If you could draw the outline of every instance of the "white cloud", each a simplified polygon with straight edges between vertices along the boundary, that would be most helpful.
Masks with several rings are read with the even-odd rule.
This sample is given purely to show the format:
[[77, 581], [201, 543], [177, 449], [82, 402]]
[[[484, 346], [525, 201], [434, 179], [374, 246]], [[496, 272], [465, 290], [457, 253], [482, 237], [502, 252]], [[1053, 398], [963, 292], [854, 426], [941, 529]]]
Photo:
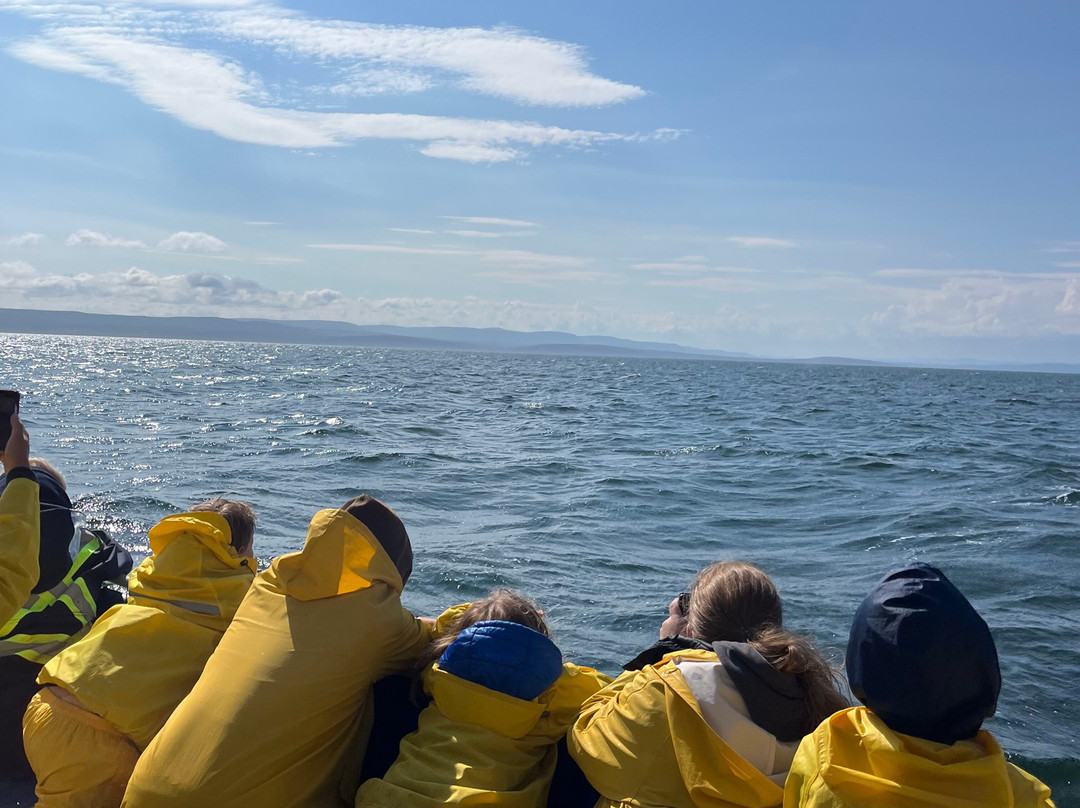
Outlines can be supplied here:
[[393, 232], [417, 234], [433, 234], [437, 231], [432, 230], [409, 228], [403, 228], [394, 227], [386, 229]]
[[533, 231], [502, 231], [498, 232], [471, 230], [445, 230], [444, 233], [463, 237], [474, 238], [495, 238], [518, 237], [534, 235]]
[[[159, 12], [134, 2], [102, 5], [0, 0], [1, 6], [48, 22], [40, 37], [16, 41], [7, 52], [31, 64], [121, 86], [146, 103], [189, 126], [240, 142], [297, 149], [340, 147], [368, 138], [417, 141], [426, 156], [475, 163], [515, 161], [538, 147], [581, 149], [606, 143], [657, 141], [680, 136], [676, 130], [660, 129], [648, 134], [622, 134], [507, 120], [485, 120], [400, 113], [318, 112], [296, 107], [287, 96], [309, 97], [327, 88], [310, 85], [307, 73], [269, 86], [237, 59], [252, 59], [252, 45], [291, 59], [277, 61], [279, 66], [307, 58], [320, 70], [338, 70], [340, 79], [328, 89], [340, 95], [414, 93], [436, 85], [448, 75], [460, 77], [460, 88], [536, 105], [595, 106], [639, 98], [645, 91], [590, 74], [584, 52], [576, 46], [506, 29], [450, 29], [374, 25], [307, 18], [264, 3], [239, 4], [230, 11], [193, 11], [179, 3]], [[236, 59], [208, 49], [232, 46]]]
[[740, 246], [746, 248], [792, 248], [798, 246], [796, 242], [785, 239], [765, 237], [739, 236], [730, 236], [725, 239]]
[[159, 249], [171, 251], [216, 253], [225, 251], [228, 245], [222, 240], [203, 232], [180, 231], [161, 241], [158, 245]]
[[[434, 325], [496, 327], [528, 331], [555, 330], [586, 334], [635, 334], [648, 338], [676, 335], [688, 338], [761, 326], [760, 318], [728, 309], [719, 309], [715, 315], [694, 315], [651, 307], [638, 312], [623, 306], [599, 306], [578, 302], [550, 304], [513, 300], [487, 300], [470, 296], [458, 299], [424, 297], [354, 298], [332, 289], [314, 289], [300, 292], [271, 290], [254, 281], [216, 274], [157, 275], [135, 267], [123, 272], [69, 275], [43, 274], [24, 262], [0, 265], [0, 284], [6, 304], [15, 307], [43, 307], [118, 314], [217, 316], [342, 320], [361, 324]], [[559, 270], [558, 280], [583, 280], [572, 270]], [[514, 282], [527, 283], [522, 274]]]
[[542, 254], [529, 251], [500, 249], [494, 250], [475, 250], [438, 247], [413, 247], [397, 245], [373, 244], [349, 244], [308, 244], [308, 248], [343, 251], [424, 255], [473, 257], [482, 262], [495, 263], [525, 267], [582, 266], [589, 263], [589, 259], [575, 256]]
[[112, 237], [110, 234], [93, 231], [86, 229], [81, 229], [67, 236], [66, 245], [71, 246], [113, 247], [132, 248], [146, 248], [145, 243], [139, 240], [132, 240]]
[[7, 238], [3, 243], [7, 246], [13, 246], [17, 247], [37, 245], [44, 240], [44, 235], [39, 233], [28, 232], [18, 236]]
[[538, 227], [536, 223], [528, 221], [512, 219], [489, 217], [457, 216], [444, 216], [441, 218], [457, 221], [468, 224], [497, 226], [518, 227]]
[[268, 221], [244, 221], [243, 224], [251, 226], [268, 227], [273, 226], [277, 226], [281, 224], [280, 222]]

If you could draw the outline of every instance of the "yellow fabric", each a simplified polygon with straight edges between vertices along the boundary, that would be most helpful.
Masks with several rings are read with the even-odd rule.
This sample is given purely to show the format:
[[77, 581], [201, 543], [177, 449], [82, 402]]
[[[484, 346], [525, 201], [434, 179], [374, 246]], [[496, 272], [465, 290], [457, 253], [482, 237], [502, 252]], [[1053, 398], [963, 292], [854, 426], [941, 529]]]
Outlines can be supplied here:
[[39, 488], [37, 481], [26, 478], [16, 478], [9, 481], [0, 498], [0, 626], [4, 625], [13, 617], [29, 598], [40, 574], [38, 562], [40, 535]]
[[184, 514], [166, 518], [149, 532], [153, 555], [145, 560], [129, 577], [130, 602], [110, 608], [83, 638], [64, 649], [46, 664], [37, 678], [41, 684], [56, 684], [74, 695], [85, 708], [103, 717], [143, 750], [196, 682], [254, 578], [255, 560], [240, 556], [230, 545], [230, 530], [223, 516], [209, 512]]
[[645, 808], [767, 808], [781, 805], [783, 793], [780, 788], [731, 749], [707, 724], [690, 690], [674, 662], [676, 658], [718, 661], [715, 653], [701, 650], [671, 652], [656, 665], [625, 673], [586, 702], [567, 739], [570, 751], [593, 787], [602, 794], [596, 808], [622, 807]]
[[[23, 720], [24, 736], [28, 758], [38, 777], [37, 793], [37, 808], [114, 808], [120, 805], [126, 783], [140, 752], [130, 741], [97, 715], [60, 700], [48, 688], [33, 696]], [[93, 751], [91, 756], [84, 754], [88, 749]]]
[[337, 807], [347, 764], [358, 767], [369, 725], [369, 696], [372, 683], [383, 676], [407, 670], [424, 650], [431, 631], [399, 604], [402, 580], [393, 563], [366, 527], [344, 510], [326, 510], [314, 515], [303, 550], [277, 559], [259, 575], [197, 684], [142, 756], [133, 775], [123, 804], [129, 808], [212, 806], [216, 808], [295, 808]]
[[893, 732], [866, 707], [857, 707], [835, 713], [801, 742], [785, 786], [784, 808], [971, 808], [1053, 808], [1049, 789], [1037, 779], [1008, 763], [994, 737], [986, 731], [979, 731], [972, 740], [946, 745]]
[[556, 761], [556, 742], [566, 733], [584, 700], [610, 682], [610, 678], [591, 669], [567, 664], [558, 680], [534, 701], [524, 701], [451, 675], [434, 664], [425, 675], [425, 689], [434, 700], [420, 715], [418, 730], [403, 739], [398, 757], [383, 779], [366, 781], [356, 794], [355, 808], [431, 808], [445, 804], [499, 806], [503, 808], [544, 808]]

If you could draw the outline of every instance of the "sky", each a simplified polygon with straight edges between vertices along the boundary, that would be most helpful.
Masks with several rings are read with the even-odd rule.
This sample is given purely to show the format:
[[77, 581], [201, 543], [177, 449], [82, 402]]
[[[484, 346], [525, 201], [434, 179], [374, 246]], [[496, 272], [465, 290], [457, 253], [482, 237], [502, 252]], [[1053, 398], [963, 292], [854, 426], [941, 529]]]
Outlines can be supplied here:
[[271, 0], [125, 0], [103, 3], [0, 0], [0, 307], [130, 314], [326, 319], [365, 324], [470, 326], [599, 334], [780, 357], [840, 356], [908, 361], [1078, 362], [1080, 354], [1080, 5], [1071, 0], [924, 2], [639, 2], [275, 2]]

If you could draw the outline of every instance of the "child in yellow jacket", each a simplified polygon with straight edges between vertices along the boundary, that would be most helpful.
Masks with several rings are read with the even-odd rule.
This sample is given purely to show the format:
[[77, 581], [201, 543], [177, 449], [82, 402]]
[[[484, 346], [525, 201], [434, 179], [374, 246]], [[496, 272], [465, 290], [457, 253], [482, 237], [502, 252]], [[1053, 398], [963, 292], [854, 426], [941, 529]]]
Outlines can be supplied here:
[[785, 785], [783, 808], [1053, 808], [1048, 787], [1006, 760], [999, 744], [980, 724], [995, 712], [1001, 681], [996, 648], [988, 627], [967, 600], [940, 570], [923, 563], [890, 572], [869, 594], [856, 612], [849, 638], [847, 665], [852, 692], [866, 705], [836, 712], [801, 742]]
[[479, 804], [509, 808], [544, 808], [556, 765], [557, 744], [571, 726], [583, 702], [612, 680], [597, 671], [563, 662], [561, 652], [551, 640], [543, 613], [531, 601], [509, 590], [496, 590], [486, 599], [446, 612], [435, 629], [441, 633], [427, 656], [422, 685], [432, 701], [421, 713], [417, 730], [403, 739], [398, 757], [383, 777], [366, 781], [356, 794], [355, 808], [429, 808], [449, 804]]

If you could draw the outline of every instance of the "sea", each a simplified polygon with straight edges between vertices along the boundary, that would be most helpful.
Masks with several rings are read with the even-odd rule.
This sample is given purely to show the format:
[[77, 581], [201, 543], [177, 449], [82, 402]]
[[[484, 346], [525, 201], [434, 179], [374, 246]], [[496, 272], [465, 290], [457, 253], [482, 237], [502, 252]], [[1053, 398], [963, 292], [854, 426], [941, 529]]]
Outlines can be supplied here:
[[1080, 375], [728, 361], [524, 355], [138, 339], [0, 335], [0, 387], [20, 389], [34, 454], [47, 458], [65, 473], [77, 512], [87, 526], [106, 529], [139, 558], [148, 552], [147, 530], [163, 517], [215, 495], [246, 500], [257, 509], [256, 551], [261, 565], [301, 547], [311, 515], [367, 491], [398, 510], [413, 540], [416, 567], [402, 599], [416, 614], [431, 615], [505, 585], [539, 600], [568, 659], [611, 673], [656, 639], [670, 600], [715, 559], [744, 559], [763, 567], [781, 589], [787, 626], [811, 634], [839, 665], [854, 610], [872, 585], [894, 567], [921, 560], [941, 567], [989, 622], [999, 651], [1004, 683], [997, 715], [986, 723], [1015, 761], [1051, 784], [1060, 806], [1080, 803]]

